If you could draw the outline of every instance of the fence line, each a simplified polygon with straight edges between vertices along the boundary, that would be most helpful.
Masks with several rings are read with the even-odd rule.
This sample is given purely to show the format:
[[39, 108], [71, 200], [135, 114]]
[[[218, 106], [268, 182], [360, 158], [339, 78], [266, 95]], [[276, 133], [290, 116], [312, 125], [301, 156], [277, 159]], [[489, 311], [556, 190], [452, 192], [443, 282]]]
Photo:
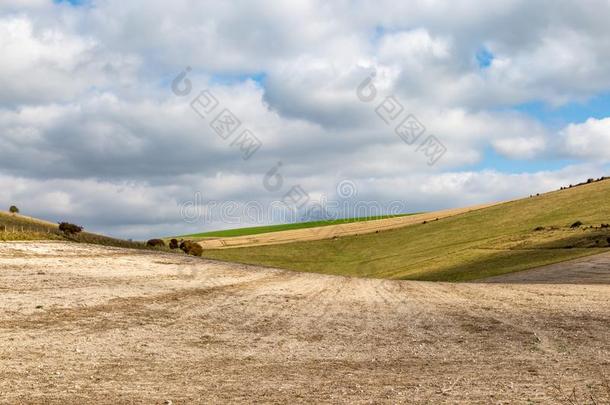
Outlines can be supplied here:
[[44, 239], [46, 238], [56, 240], [54, 239], [68, 240], [80, 243], [87, 243], [118, 247], [143, 249], [147, 249], [146, 243], [138, 241], [124, 240], [86, 232], [82, 232], [77, 234], [70, 234], [60, 231], [58, 227], [33, 224], [25, 225], [0, 223], [0, 240], [8, 241], [13, 240], [21, 240]]
[[4, 235], [7, 236], [21, 234], [35, 233], [40, 234], [58, 234], [58, 230], [51, 227], [31, 225], [14, 225], [0, 224], [0, 236]]

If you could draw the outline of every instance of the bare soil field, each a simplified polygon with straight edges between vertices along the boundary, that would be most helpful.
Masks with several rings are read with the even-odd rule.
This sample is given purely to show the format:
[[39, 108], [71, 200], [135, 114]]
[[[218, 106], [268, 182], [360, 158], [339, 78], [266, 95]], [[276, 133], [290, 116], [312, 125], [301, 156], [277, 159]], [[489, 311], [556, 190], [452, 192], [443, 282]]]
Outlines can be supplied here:
[[0, 244], [0, 403], [225, 403], [229, 402], [272, 403], [606, 403], [610, 402], [610, 285], [544, 284], [455, 284], [351, 278], [292, 272], [210, 261], [179, 255], [58, 242], [17, 242]]
[[273, 232], [253, 235], [230, 237], [212, 237], [196, 241], [206, 249], [218, 249], [259, 246], [328, 239], [345, 236], [365, 234], [394, 229], [415, 224], [420, 224], [424, 221], [433, 221], [500, 204], [503, 202], [498, 202], [459, 208], [450, 209], [406, 216], [326, 226]]

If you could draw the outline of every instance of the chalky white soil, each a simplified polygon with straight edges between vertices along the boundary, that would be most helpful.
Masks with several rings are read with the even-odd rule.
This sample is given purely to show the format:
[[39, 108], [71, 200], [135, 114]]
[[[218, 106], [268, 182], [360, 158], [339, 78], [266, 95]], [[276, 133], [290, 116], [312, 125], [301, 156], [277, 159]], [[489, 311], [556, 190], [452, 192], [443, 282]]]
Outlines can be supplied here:
[[208, 261], [187, 256], [65, 243], [0, 243], [0, 403], [197, 403], [260, 402], [269, 403], [529, 403], [610, 402], [610, 286], [602, 284], [454, 284], [349, 278], [299, 273]]

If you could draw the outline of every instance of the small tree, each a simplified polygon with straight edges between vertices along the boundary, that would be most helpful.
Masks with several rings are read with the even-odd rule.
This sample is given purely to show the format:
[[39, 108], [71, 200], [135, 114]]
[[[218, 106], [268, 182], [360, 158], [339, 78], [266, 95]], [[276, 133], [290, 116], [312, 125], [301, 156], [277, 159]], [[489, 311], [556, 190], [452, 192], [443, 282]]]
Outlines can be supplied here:
[[11, 207], [10, 205], [9, 212], [13, 214], [18, 214], [19, 212], [19, 208], [14, 205], [12, 205]]
[[159, 239], [151, 239], [147, 241], [146, 245], [149, 247], [165, 247], [165, 244], [163, 240]]
[[64, 234], [69, 235], [75, 235], [79, 233], [83, 230], [83, 227], [69, 223], [65, 222], [61, 222], [60, 224], [59, 222], [59, 230], [63, 232]]

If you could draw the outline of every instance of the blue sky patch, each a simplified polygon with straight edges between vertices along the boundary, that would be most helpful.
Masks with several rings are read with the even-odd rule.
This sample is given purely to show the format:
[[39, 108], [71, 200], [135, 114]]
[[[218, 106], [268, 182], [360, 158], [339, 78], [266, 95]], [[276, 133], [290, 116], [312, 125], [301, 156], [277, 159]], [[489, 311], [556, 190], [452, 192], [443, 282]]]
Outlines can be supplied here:
[[494, 170], [500, 172], [509, 174], [532, 173], [543, 171], [550, 171], [559, 170], [569, 165], [578, 163], [575, 159], [547, 158], [541, 157], [534, 159], [512, 159], [504, 156], [496, 152], [492, 146], [487, 146], [482, 154], [482, 159], [478, 162], [472, 165], [468, 165], [462, 168], [464, 170], [483, 171], [481, 170]]
[[85, 4], [91, 1], [92, 0], [54, 0], [52, 1], [56, 4], [67, 3], [73, 6], [80, 6]]
[[544, 102], [539, 101], [522, 104], [515, 107], [513, 109], [526, 114], [540, 121], [551, 130], [558, 130], [571, 123], [582, 123], [591, 118], [601, 119], [610, 117], [610, 93], [603, 93], [584, 101], [573, 101], [558, 107], [554, 107]]
[[247, 81], [247, 80], [251, 80], [258, 84], [259, 87], [264, 87], [264, 83], [267, 76], [265, 72], [260, 72], [252, 74], [216, 74], [211, 76], [210, 82], [211, 84], [226, 85], [230, 85]]
[[488, 68], [492, 63], [495, 57], [494, 56], [487, 48], [481, 48], [475, 55], [478, 66], [482, 69]]

